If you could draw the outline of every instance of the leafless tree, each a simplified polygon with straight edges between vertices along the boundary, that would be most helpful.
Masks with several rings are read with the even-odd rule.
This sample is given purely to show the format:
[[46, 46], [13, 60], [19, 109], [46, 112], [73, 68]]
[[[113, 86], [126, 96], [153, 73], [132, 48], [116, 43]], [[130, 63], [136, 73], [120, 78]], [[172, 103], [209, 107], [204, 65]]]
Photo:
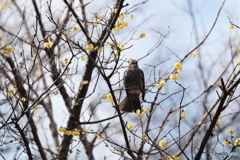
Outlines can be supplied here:
[[[153, 42], [146, 52], [139, 54], [131, 52], [148, 33], [138, 32], [142, 24], [148, 19], [142, 19], [140, 24], [135, 23], [134, 12], [139, 14], [150, 1], [133, 2], [121, 0], [111, 1], [76, 1], [72, 0], [54, 1], [10, 1], [4, 0], [0, 7], [0, 66], [1, 70], [0, 85], [0, 96], [1, 136], [0, 141], [1, 151], [0, 156], [4, 159], [57, 159], [61, 160], [70, 159], [161, 159], [175, 160], [182, 159], [210, 159], [214, 156], [223, 159], [233, 159], [235, 155], [229, 155], [224, 153], [237, 153], [240, 143], [239, 128], [236, 124], [239, 119], [239, 95], [238, 86], [240, 82], [239, 75], [240, 60], [237, 61], [239, 50], [239, 40], [233, 41], [229, 39], [222, 43], [224, 48], [216, 59], [206, 55], [207, 42], [215, 29], [224, 6], [225, 0], [216, 9], [215, 17], [204, 36], [200, 36], [200, 31], [194, 10], [192, 1], [187, 0], [187, 9], [177, 5], [175, 7], [187, 13], [194, 24], [191, 31], [190, 43], [186, 42], [189, 48], [184, 54], [175, 53], [176, 49], [172, 46], [164, 46], [164, 42], [171, 36], [171, 27], [163, 30], [148, 25], [150, 32], [155, 36]], [[133, 113], [123, 113], [118, 106], [125, 94], [122, 83], [123, 73], [127, 66], [127, 61], [130, 56], [137, 59], [145, 75], [145, 85], [146, 99], [141, 101], [142, 109]], [[228, 16], [230, 28], [239, 32], [239, 26]], [[159, 54], [163, 45], [167, 53]]]

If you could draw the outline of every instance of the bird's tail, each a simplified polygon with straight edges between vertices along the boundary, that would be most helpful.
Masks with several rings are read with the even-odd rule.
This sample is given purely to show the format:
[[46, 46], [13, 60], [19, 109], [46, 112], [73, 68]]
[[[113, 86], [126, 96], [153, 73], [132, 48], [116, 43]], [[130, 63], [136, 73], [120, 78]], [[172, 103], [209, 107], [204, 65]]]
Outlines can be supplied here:
[[137, 112], [135, 111], [139, 109], [140, 110], [141, 110], [141, 106], [139, 98], [139, 95], [137, 94], [128, 94], [124, 99], [119, 105], [119, 109], [125, 112]]

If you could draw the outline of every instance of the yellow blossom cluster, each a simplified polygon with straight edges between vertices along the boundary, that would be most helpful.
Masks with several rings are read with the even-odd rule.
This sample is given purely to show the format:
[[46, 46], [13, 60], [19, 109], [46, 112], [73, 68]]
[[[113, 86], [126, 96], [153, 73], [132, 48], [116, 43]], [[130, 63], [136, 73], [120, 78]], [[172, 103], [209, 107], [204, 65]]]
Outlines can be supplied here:
[[171, 79], [175, 81], [179, 80], [179, 77], [177, 75], [181, 74], [182, 66], [183, 65], [179, 62], [175, 62], [173, 66], [176, 70], [175, 73], [176, 74], [172, 74], [168, 77]]
[[138, 118], [144, 118], [144, 114], [141, 113], [141, 110], [137, 109], [139, 110], [136, 110], [136, 115], [137, 113]]
[[63, 132], [65, 135], [69, 135], [78, 136], [80, 135], [80, 131], [75, 131], [77, 130], [72, 131], [68, 130], [64, 127], [60, 127], [59, 130], [59, 132]]
[[177, 156], [169, 156], [168, 155], [167, 160], [179, 160], [181, 159]]
[[102, 48], [100, 48], [96, 51], [99, 53], [103, 52], [102, 51]]
[[237, 61], [237, 65], [240, 65], [240, 58], [238, 58]]
[[149, 110], [147, 109], [142, 109], [142, 112], [147, 113], [149, 113]]
[[10, 97], [14, 96], [13, 95], [12, 93], [16, 94], [15, 93], [17, 92], [17, 88], [15, 87], [9, 92], [7, 92], [7, 96]]
[[96, 25], [100, 23], [100, 20], [97, 19], [93, 21], [93, 25]]
[[234, 29], [234, 25], [230, 24], [232, 25], [229, 25], [229, 29]]
[[229, 134], [233, 134], [234, 130], [232, 129], [230, 129], [227, 131]]
[[129, 15], [129, 18], [132, 19], [135, 17], [133, 15]]
[[14, 52], [14, 50], [12, 46], [6, 46], [2, 51], [1, 49], [1, 53], [4, 55], [6, 55], [11, 52]]
[[103, 137], [101, 135], [97, 135], [96, 139], [102, 139]]
[[73, 32], [74, 32], [80, 29], [79, 28], [79, 27], [74, 27], [70, 30]]
[[196, 57], [198, 55], [196, 54], [198, 53], [195, 52], [191, 53], [192, 58], [193, 57]]
[[27, 100], [27, 98], [25, 97], [23, 97], [21, 98], [22, 102], [26, 102]]
[[187, 109], [183, 108], [181, 110], [180, 118], [182, 119], [186, 118], [186, 110]]
[[128, 124], [126, 128], [129, 130], [131, 130], [134, 126], [132, 124]]
[[0, 6], [1, 11], [2, 10], [6, 8], [8, 4], [8, 1], [7, 0], [3, 0], [3, 2]]
[[47, 42], [45, 42], [44, 45], [45, 48], [51, 48], [53, 46], [53, 42], [51, 41]]
[[62, 58], [62, 63], [66, 64], [67, 62], [68, 64], [69, 59], [68, 58], [64, 58], [63, 60]]
[[149, 141], [149, 137], [145, 134], [143, 134], [143, 140], [145, 141]]
[[106, 99], [110, 101], [112, 103], [114, 103], [114, 101], [111, 93], [107, 94], [107, 96], [104, 96], [103, 99], [105, 100]]
[[159, 146], [163, 148], [164, 147], [166, 147], [166, 145], [165, 141], [161, 140], [160, 140], [158, 144]]
[[173, 67], [178, 70], [182, 70], [182, 64], [179, 62], [175, 62]]
[[215, 125], [217, 126], [220, 125], [221, 121], [219, 118], [218, 120], [217, 120]]
[[61, 148], [59, 147], [57, 147], [55, 148], [58, 153], [59, 153]]
[[15, 86], [11, 91], [12, 93], [16, 93], [17, 92], [17, 88]]
[[237, 147], [239, 147], [240, 145], [240, 138], [236, 138], [235, 143], [234, 141], [234, 146]]
[[119, 20], [114, 28], [112, 28], [112, 31], [116, 31], [122, 29], [123, 29], [123, 28], [128, 26], [128, 22], [127, 24], [122, 18], [121, 20]]
[[94, 45], [92, 44], [88, 44], [90, 45], [87, 45], [85, 49], [88, 50], [92, 50], [94, 47]]
[[232, 143], [231, 142], [227, 140], [225, 140], [221, 143], [224, 145], [228, 145]]
[[124, 18], [125, 16], [125, 12], [121, 12], [119, 16], [119, 18]]
[[160, 88], [166, 85], [166, 82], [163, 80], [161, 81], [155, 85], [157, 88]]
[[83, 57], [79, 58], [79, 61], [83, 61], [87, 60]]
[[38, 110], [39, 108], [40, 107], [37, 106], [33, 107], [33, 110]]
[[179, 79], [176, 75], [172, 74], [168, 77], [171, 79], [175, 81], [177, 81]]
[[146, 33], [141, 33], [139, 36], [139, 38], [142, 38], [146, 37]]

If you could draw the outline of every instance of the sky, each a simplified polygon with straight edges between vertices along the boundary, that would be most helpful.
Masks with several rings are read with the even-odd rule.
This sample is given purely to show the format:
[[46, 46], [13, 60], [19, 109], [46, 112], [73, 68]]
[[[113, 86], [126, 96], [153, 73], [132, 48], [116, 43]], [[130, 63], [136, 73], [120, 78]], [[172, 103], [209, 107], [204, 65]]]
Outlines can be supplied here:
[[[203, 40], [211, 28], [216, 17], [219, 9], [223, 2], [222, 0], [213, 0], [209, 1], [205, 0], [200, 1], [198, 0], [148, 0], [144, 5], [140, 5], [136, 8], [129, 9], [137, 3], [135, 1], [125, 0], [130, 5], [122, 10], [126, 12], [130, 12], [135, 18], [125, 20], [129, 23], [127, 28], [116, 32], [115, 36], [118, 42], [127, 43], [125, 47], [133, 45], [131, 48], [122, 52], [122, 56], [127, 59], [131, 58], [135, 59], [139, 59], [151, 51], [152, 47], [160, 40], [162, 40], [161, 44], [147, 57], [139, 61], [139, 66], [146, 72], [145, 77], [149, 77], [152, 69], [149, 65], [164, 61], [159, 67], [159, 76], [155, 81], [157, 82], [162, 79], [165, 79], [172, 70], [172, 64], [179, 60]], [[239, 24], [240, 17], [238, 13], [240, 5], [240, 1], [234, 0], [227, 0], [222, 9], [218, 20], [211, 34], [201, 47], [196, 51], [204, 62], [203, 69], [212, 71], [211, 75], [206, 74], [205, 77], [208, 81], [208, 85], [212, 84], [220, 74], [219, 68], [224, 68], [225, 62], [230, 60], [231, 56], [229, 49], [226, 46], [230, 40], [233, 45], [233, 50], [238, 48], [239, 40], [239, 30], [235, 29], [229, 29], [229, 16], [234, 24]], [[202, 83], [198, 81], [202, 75], [197, 66], [199, 63], [199, 58], [197, 57], [194, 59], [189, 59], [183, 63], [183, 70], [179, 82], [186, 87], [190, 86], [187, 92], [187, 96], [183, 101], [185, 104], [204, 90]], [[52, 95], [51, 99], [54, 105], [54, 115], [59, 127], [65, 126], [68, 118], [68, 114], [60, 95]], [[94, 1], [89, 4], [87, 8], [88, 13], [90, 13], [88, 18], [91, 19], [92, 13], [97, 13], [104, 14], [107, 10], [104, 6], [112, 7], [112, 1], [106, 0], [105, 3]], [[173, 81], [169, 81], [167, 86], [162, 91], [165, 95], [159, 96], [159, 101], [163, 100], [168, 95], [180, 89]], [[109, 117], [109, 115], [114, 114], [114, 109], [107, 103], [104, 105], [109, 111], [97, 110], [99, 114], [93, 118], [98, 119]], [[194, 103], [188, 107], [189, 117], [197, 122], [200, 119], [194, 119], [202, 104]], [[53, 0], [52, 4], [53, 10], [56, 9], [55, 13], [58, 17], [62, 12], [64, 5], [62, 1]], [[167, 101], [164, 101], [159, 109], [164, 115], [169, 108], [177, 108], [173, 105]], [[102, 147], [104, 147], [104, 142], [93, 151], [101, 157], [113, 154], [109, 151], [101, 152]], [[103, 96], [107, 94], [109, 90], [102, 90], [106, 88], [106, 84], [102, 83], [95, 91]], [[127, 122], [135, 124], [139, 123], [132, 113], [125, 117]], [[24, 3], [23, 7], [25, 7], [29, 17], [34, 17], [30, 3]], [[73, 86], [75, 91], [78, 89], [78, 83], [81, 79], [80, 75], [72, 76], [72, 81], [77, 83]], [[38, 127], [43, 129], [38, 132], [43, 135], [43, 131], [48, 128], [48, 120], [44, 119], [46, 125]], [[141, 33], [146, 33], [146, 37], [136, 40], [130, 40], [131, 36], [137, 39]], [[189, 8], [190, 1], [192, 6], [191, 11], [194, 15], [196, 23], [193, 23]], [[82, 62], [79, 66], [79, 74], [83, 73], [83, 68], [86, 62]], [[210, 105], [216, 99], [217, 95], [213, 94], [209, 99]], [[171, 100], [178, 105], [181, 94]], [[146, 99], [151, 101], [153, 97], [152, 93], [147, 93]], [[91, 103], [93, 99], [86, 99], [85, 106]], [[157, 32], [168, 36], [163, 39]], [[112, 78], [113, 82], [118, 80], [118, 75]], [[13, 21], [8, 21], [12, 27], [15, 27]], [[40, 4], [44, 8], [47, 4], [43, 2]], [[160, 121], [163, 118], [155, 116], [155, 118]], [[216, 61], [216, 65], [212, 66], [212, 61]], [[45, 113], [40, 110], [39, 116]], [[119, 72], [122, 75], [124, 68]], [[8, 153], [9, 158], [14, 156]], [[95, 95], [94, 98], [99, 98], [100, 96]], [[43, 16], [48, 14], [43, 11]], [[63, 55], [62, 58], [67, 57], [67, 55]], [[120, 86], [113, 86], [116, 89]], [[81, 37], [76, 34], [76, 38]], [[151, 90], [156, 91], [156, 87]], [[167, 137], [166, 141], [171, 141]], [[128, 63], [124, 63], [125, 68], [127, 64]], [[1, 24], [4, 20], [0, 20]], [[120, 137], [119, 142], [122, 142]], [[187, 122], [185, 122], [188, 129]], [[164, 131], [167, 132], [169, 128]], [[148, 82], [146, 84], [151, 85]], [[143, 107], [149, 107], [148, 105]]]

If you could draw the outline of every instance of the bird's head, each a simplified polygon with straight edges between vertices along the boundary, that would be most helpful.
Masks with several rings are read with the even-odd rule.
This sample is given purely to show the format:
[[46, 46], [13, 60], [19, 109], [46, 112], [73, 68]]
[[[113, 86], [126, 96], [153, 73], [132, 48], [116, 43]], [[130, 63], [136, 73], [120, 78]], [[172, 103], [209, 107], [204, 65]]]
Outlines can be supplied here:
[[138, 68], [138, 61], [133, 59], [130, 59], [126, 62], [128, 62], [130, 68], [136, 68], [134, 67]]

